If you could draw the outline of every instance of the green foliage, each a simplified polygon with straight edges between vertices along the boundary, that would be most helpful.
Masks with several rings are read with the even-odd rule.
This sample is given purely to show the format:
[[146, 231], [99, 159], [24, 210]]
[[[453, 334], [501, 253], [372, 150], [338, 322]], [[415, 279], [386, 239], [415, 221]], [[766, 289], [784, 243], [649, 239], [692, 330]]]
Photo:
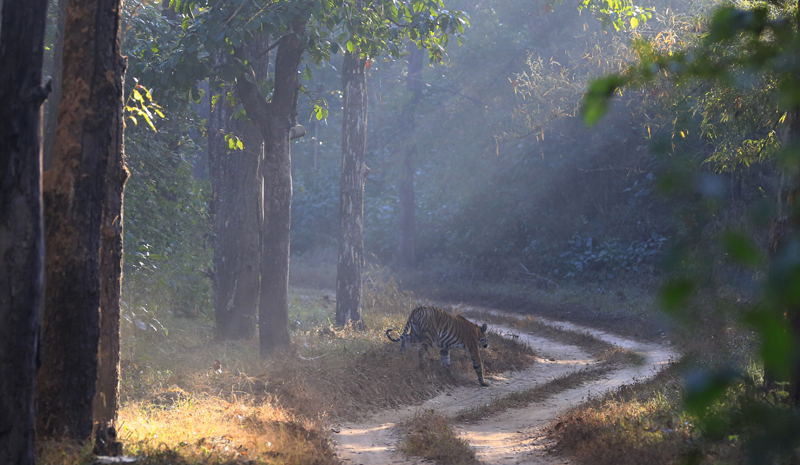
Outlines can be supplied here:
[[[180, 38], [180, 30], [175, 29], [162, 15], [157, 4], [125, 2], [123, 51], [128, 57], [128, 80], [126, 104], [128, 119], [135, 124], [127, 126], [125, 137], [126, 162], [131, 175], [126, 184], [124, 203], [125, 218], [124, 243], [123, 314], [128, 331], [164, 331], [159, 321], [164, 312], [194, 315], [209, 312], [211, 304], [211, 283], [204, 273], [210, 269], [211, 256], [209, 216], [210, 185], [197, 168], [202, 165], [204, 153], [203, 122], [197, 113], [199, 109], [187, 94], [170, 94], [159, 74], [161, 67], [181, 51], [175, 48]], [[143, 84], [157, 84], [152, 92]], [[156, 104], [157, 95], [163, 99]], [[143, 120], [145, 125], [136, 124]]]
[[[778, 164], [796, 170], [796, 153], [793, 147], [785, 147], [779, 151], [775, 129], [785, 118], [783, 111], [800, 108], [800, 92], [796, 91], [800, 76], [800, 65], [794, 58], [800, 49], [800, 29], [795, 5], [776, 4], [755, 4], [751, 9], [740, 9], [730, 6], [719, 8], [714, 14], [703, 42], [688, 50], [664, 54], [651, 51], [640, 55], [640, 64], [590, 89], [584, 104], [585, 120], [592, 122], [605, 111], [609, 98], [621, 87], [651, 82], [662, 74], [678, 81], [695, 79], [714, 82], [717, 87], [708, 92], [705, 100], [704, 133], [713, 140], [720, 134], [729, 141], [739, 139], [739, 149], [733, 149], [728, 141], [717, 149], [726, 151], [727, 155], [716, 154], [710, 160], [717, 163], [717, 168], [732, 170], [741, 166], [748, 167], [766, 151], [777, 155]], [[742, 320], [758, 331], [761, 344], [760, 354], [767, 372], [778, 379], [797, 381], [796, 374], [800, 367], [798, 335], [795, 320], [800, 297], [800, 266], [798, 240], [791, 232], [772, 259], [768, 277], [763, 286], [763, 296], [753, 310], [743, 313]], [[753, 460], [763, 460], [765, 454], [793, 454], [800, 440], [797, 415], [786, 415], [769, 405], [756, 403], [743, 411], [744, 418], [759, 432], [750, 446]], [[728, 369], [699, 373], [689, 380], [686, 404], [689, 410], [700, 417], [710, 435], [719, 435], [732, 426], [715, 412], [715, 404], [743, 378]], [[747, 234], [728, 230], [721, 235], [722, 247], [733, 261], [752, 268], [762, 263], [762, 254]], [[671, 281], [662, 288], [662, 301], [667, 309], [678, 310], [687, 300], [694, 287], [689, 277]], [[747, 126], [763, 127], [758, 140], [752, 140], [746, 135], [754, 130]], [[721, 103], [725, 96], [734, 96], [734, 105], [727, 108]], [[746, 90], [756, 88], [763, 87], [746, 97]], [[719, 131], [721, 125], [729, 126]]]
[[[384, 1], [371, 3], [359, 8], [359, 2], [342, 0], [309, 1], [305, 0], [284, 0], [262, 4], [245, 0], [224, 1], [216, 0], [172, 0], [170, 6], [183, 15], [182, 27], [185, 32], [180, 44], [183, 52], [171, 59], [171, 86], [185, 89], [186, 85], [214, 74], [226, 82], [233, 82], [235, 78], [242, 75], [248, 59], [241, 54], [242, 47], [260, 36], [272, 37], [273, 44], [278, 44], [287, 33], [299, 30], [310, 61], [318, 66], [330, 60], [332, 54], [345, 51], [367, 57], [373, 57], [385, 52], [397, 57], [403, 49], [403, 40], [408, 38], [429, 50], [431, 60], [442, 61], [450, 35], [460, 37], [469, 21], [461, 12], [446, 9], [443, 0], [416, 0], [409, 2]], [[224, 56], [236, 56], [235, 60], [228, 60], [215, 69], [211, 68], [208, 58], [218, 53]], [[312, 70], [307, 66], [304, 71], [309, 74]]]
[[130, 90], [123, 110], [127, 113], [126, 120], [138, 125], [138, 121], [137, 116], [143, 120], [153, 131], [157, 131], [154, 122], [155, 115], [161, 118], [165, 117], [159, 105], [153, 101], [152, 95], [148, 89], [138, 83], [138, 78], [133, 78], [135, 86]]
[[618, 31], [628, 28], [635, 29], [640, 25], [643, 25], [652, 17], [654, 9], [638, 6], [629, 0], [580, 0], [578, 8], [581, 10], [588, 9], [602, 21], [604, 25], [611, 24]]

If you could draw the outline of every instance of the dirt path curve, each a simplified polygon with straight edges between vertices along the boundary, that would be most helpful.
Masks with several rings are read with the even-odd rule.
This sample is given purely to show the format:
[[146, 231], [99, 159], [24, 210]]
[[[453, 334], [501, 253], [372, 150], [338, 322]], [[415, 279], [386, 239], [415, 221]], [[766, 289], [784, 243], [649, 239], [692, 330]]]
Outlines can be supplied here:
[[[474, 386], [456, 388], [418, 405], [382, 411], [361, 422], [339, 425], [339, 432], [334, 435], [338, 456], [347, 464], [380, 465], [425, 463], [420, 459], [408, 459], [395, 449], [401, 438], [395, 425], [422, 409], [433, 409], [442, 414], [453, 414], [465, 408], [488, 403], [491, 399], [519, 390], [529, 389], [552, 379], [595, 363], [589, 355], [577, 347], [563, 344], [522, 333], [519, 338], [534, 349], [541, 358], [530, 369], [489, 378], [491, 386], [485, 389]], [[625, 367], [611, 372], [604, 378], [590, 382], [580, 387], [560, 392], [540, 403], [534, 403], [524, 408], [508, 411], [475, 424], [456, 425], [460, 435], [468, 439], [475, 450], [479, 460], [488, 464], [539, 464], [564, 463], [563, 459], [555, 460], [543, 452], [547, 444], [542, 429], [562, 412], [580, 403], [590, 396], [598, 395], [622, 385], [654, 375], [657, 371], [676, 356], [668, 346], [640, 343], [588, 328], [561, 322], [550, 322], [540, 319], [554, 326], [591, 333], [595, 337], [623, 347], [633, 349], [646, 358], [646, 364], [635, 367]], [[495, 331], [518, 332], [494, 324]]]

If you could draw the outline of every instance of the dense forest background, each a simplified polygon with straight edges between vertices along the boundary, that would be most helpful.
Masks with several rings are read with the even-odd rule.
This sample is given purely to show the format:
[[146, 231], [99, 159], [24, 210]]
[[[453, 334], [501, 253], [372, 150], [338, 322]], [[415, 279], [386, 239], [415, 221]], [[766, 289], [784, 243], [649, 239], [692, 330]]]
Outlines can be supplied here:
[[[2, 385], [36, 424], [38, 458], [61, 454], [70, 440], [75, 464], [93, 455], [130, 453], [168, 461], [177, 456], [221, 461], [293, 457], [285, 463], [337, 463], [336, 422], [424, 400], [452, 387], [493, 379], [556, 361], [519, 342], [519, 335], [493, 327], [495, 346], [455, 361], [453, 370], [425, 365], [425, 349], [413, 364], [385, 341], [413, 307], [434, 303], [466, 318], [447, 321], [486, 322], [586, 352], [573, 358], [578, 371], [552, 381], [556, 393], [599, 380], [612, 371], [641, 365], [659, 351], [663, 371], [563, 413], [564, 422], [545, 434], [564, 455], [591, 464], [602, 447], [605, 463], [649, 463], [648, 454], [671, 463], [741, 462], [765, 455], [796, 463], [800, 397], [800, 202], [800, 12], [796, 3], [653, 0], [646, 4], [606, 0], [532, 3], [521, 0], [418, 0], [406, 2], [189, 0], [60, 2], [47, 9], [43, 75], [39, 55], [20, 58], [18, 36], [41, 42], [42, 34], [8, 19], [13, 13], [45, 20], [45, 9], [6, 2], [0, 53], [24, 79], [0, 79], [14, 104], [0, 114], [3, 180], [0, 215], [0, 248], [8, 251], [0, 262], [5, 334], [0, 369], [24, 375]], [[502, 395], [514, 405], [485, 405], [489, 416], [539, 402], [548, 382]], [[409, 442], [413, 422], [432, 423], [417, 416], [399, 427]], [[24, 440], [33, 444], [33, 424], [24, 424]], [[441, 417], [443, 431], [464, 417]], [[584, 325], [612, 343], [570, 327]]]
[[[714, 2], [657, 2], [653, 18], [639, 28], [617, 31], [587, 12], [560, 5], [532, 8], [524, 2], [456, 2], [451, 6], [469, 13], [471, 25], [460, 46], [452, 44], [443, 63], [423, 66], [422, 93], [411, 133], [399, 121], [408, 96], [407, 56], [371, 59], [368, 73], [369, 113], [364, 241], [370, 264], [396, 264], [400, 221], [398, 195], [404, 146], [418, 147], [413, 162], [416, 203], [416, 274], [423, 283], [524, 280], [544, 288], [558, 282], [615, 281], [646, 284], [661, 273], [670, 247], [688, 242], [699, 257], [690, 266], [703, 267], [710, 285], [727, 276], [746, 281], [753, 277], [723, 264], [724, 253], [715, 249], [715, 237], [726, 228], [743, 225], [753, 206], [769, 208], [779, 181], [772, 160], [778, 145], [776, 101], [772, 87], [755, 82], [723, 88], [697, 83], [660, 81], [643, 90], [628, 90], [614, 102], [612, 113], [591, 130], [586, 128], [577, 111], [589, 79], [624, 68], [637, 57], [636, 39], [648, 39], [663, 52], [696, 44], [704, 27], [703, 16]], [[126, 220], [124, 302], [129, 316], [166, 309], [186, 315], [211, 312], [212, 205], [206, 131], [210, 102], [201, 82], [181, 95], [166, 87], [165, 75], [180, 53], [182, 29], [155, 3], [128, 2], [125, 7], [123, 48], [128, 56], [129, 111], [146, 111], [146, 105], [159, 105], [165, 117], [152, 116], [156, 132], [131, 112], [126, 133], [126, 154], [131, 175], [125, 195]], [[335, 58], [305, 72], [297, 119], [307, 127], [307, 136], [293, 144], [292, 256], [334, 262], [338, 227], [338, 193], [341, 159], [341, 63]], [[150, 90], [153, 100], [130, 92], [139, 84]], [[763, 243], [767, 235], [747, 226]]]

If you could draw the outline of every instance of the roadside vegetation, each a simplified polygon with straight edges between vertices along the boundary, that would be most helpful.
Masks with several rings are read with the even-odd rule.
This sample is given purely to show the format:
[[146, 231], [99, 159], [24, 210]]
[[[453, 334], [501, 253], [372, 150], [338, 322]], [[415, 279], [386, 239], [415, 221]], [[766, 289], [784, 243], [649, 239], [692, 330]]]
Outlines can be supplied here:
[[405, 433], [405, 438], [400, 447], [406, 455], [422, 457], [432, 460], [441, 465], [476, 465], [480, 463], [475, 457], [475, 453], [469, 446], [468, 442], [463, 439], [457, 437], [449, 418], [436, 413], [432, 410], [418, 412], [401, 426]]
[[[257, 341], [214, 342], [212, 323], [198, 319], [175, 317], [149, 321], [144, 330], [134, 321], [123, 328], [121, 406], [117, 436], [124, 443], [126, 454], [144, 457], [144, 463], [217, 464], [248, 462], [289, 464], [338, 463], [329, 440], [330, 429], [338, 421], [355, 420], [377, 410], [412, 404], [431, 397], [452, 386], [478, 386], [468, 355], [454, 350], [450, 370], [440, 368], [437, 351], [430, 350], [427, 362], [420, 366], [415, 348], [402, 352], [384, 336], [386, 327], [402, 328], [410, 311], [418, 303], [413, 294], [401, 291], [392, 279], [374, 281], [365, 294], [365, 332], [331, 326], [333, 304], [330, 292], [312, 288], [292, 288], [291, 313], [292, 349], [265, 359], [259, 356]], [[487, 377], [528, 366], [535, 362], [535, 354], [526, 346], [493, 333], [491, 347], [482, 353]], [[57, 446], [41, 450], [43, 463], [80, 464], [91, 458], [83, 449], [70, 450]]]

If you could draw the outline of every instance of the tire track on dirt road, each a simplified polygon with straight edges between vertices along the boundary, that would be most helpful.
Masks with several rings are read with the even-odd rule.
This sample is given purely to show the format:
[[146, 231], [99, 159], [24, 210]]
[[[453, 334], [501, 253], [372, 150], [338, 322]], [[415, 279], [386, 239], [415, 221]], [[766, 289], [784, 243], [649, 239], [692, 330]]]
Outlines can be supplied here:
[[[518, 391], [529, 389], [571, 372], [595, 365], [597, 361], [580, 348], [524, 333], [493, 324], [494, 331], [519, 334], [520, 340], [532, 347], [540, 358], [530, 368], [489, 378], [491, 386], [482, 389], [476, 385], [455, 388], [417, 405], [381, 411], [362, 421], [340, 424], [334, 436], [338, 457], [347, 464], [379, 465], [424, 463], [422, 459], [405, 458], [396, 448], [402, 439], [396, 425], [412, 416], [417, 411], [430, 409], [451, 416], [464, 409], [488, 404], [492, 399]], [[624, 348], [632, 349], [644, 357], [645, 363], [640, 366], [626, 366], [577, 387], [556, 393], [544, 401], [500, 413], [473, 424], [455, 425], [461, 437], [468, 439], [479, 460], [488, 464], [539, 464], [564, 463], [564, 459], [548, 456], [545, 452], [547, 442], [543, 429], [561, 413], [581, 403], [591, 396], [599, 395], [626, 384], [653, 376], [677, 355], [669, 346], [650, 343], [641, 343], [603, 332], [569, 323], [539, 320], [559, 328], [588, 333], [597, 338]], [[507, 313], [491, 312], [498, 315], [518, 317]]]

